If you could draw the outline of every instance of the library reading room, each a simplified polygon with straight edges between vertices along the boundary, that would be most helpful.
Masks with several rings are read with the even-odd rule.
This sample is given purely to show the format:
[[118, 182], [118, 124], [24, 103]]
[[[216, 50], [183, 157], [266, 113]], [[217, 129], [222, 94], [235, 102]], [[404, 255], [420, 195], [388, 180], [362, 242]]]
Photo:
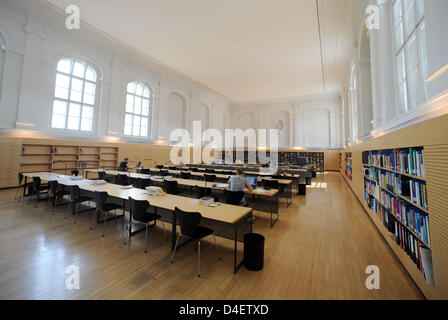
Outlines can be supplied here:
[[[448, 300], [448, 211], [444, 204], [448, 193], [448, 0], [127, 0], [0, 0], [0, 300], [92, 300], [189, 301], [242, 301], [373, 300]], [[207, 315], [273, 313], [268, 304], [243, 306], [215, 305]], [[207, 311], [191, 303], [179, 309], [167, 308], [178, 315], [195, 316]]]

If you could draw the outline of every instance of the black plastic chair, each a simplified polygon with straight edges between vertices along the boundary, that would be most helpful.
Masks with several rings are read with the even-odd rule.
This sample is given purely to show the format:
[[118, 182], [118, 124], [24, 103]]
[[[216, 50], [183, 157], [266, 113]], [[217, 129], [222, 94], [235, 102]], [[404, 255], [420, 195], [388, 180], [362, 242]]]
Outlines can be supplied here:
[[74, 176], [78, 176], [79, 174], [79, 170], [71, 170], [71, 175]]
[[53, 215], [55, 214], [54, 211], [55, 206], [56, 208], [56, 203], [58, 198], [68, 195], [70, 195], [70, 191], [65, 189], [63, 185], [59, 185], [58, 181], [50, 181], [48, 182], [49, 190], [49, 201], [53, 209]]
[[[227, 204], [241, 206], [242, 204], [242, 200], [245, 195], [246, 194], [242, 191], [235, 192], [227, 190], [224, 190], [224, 197], [226, 201]], [[247, 206], [245, 203], [244, 206]]]
[[24, 179], [24, 175], [23, 174], [19, 172], [18, 175], [18, 184], [15, 197], [16, 200], [21, 200], [19, 199], [23, 198], [26, 189], [28, 186], [28, 188], [32, 186], [32, 184], [33, 183], [29, 182], [25, 184], [22, 184]]
[[175, 247], [171, 258], [170, 263], [174, 263], [174, 258], [177, 248], [180, 237], [183, 236], [197, 241], [198, 245], [198, 255], [197, 276], [200, 277], [200, 240], [210, 235], [214, 235], [215, 244], [215, 248], [217, 251], [216, 236], [213, 230], [199, 225], [202, 218], [201, 214], [197, 212], [186, 212], [175, 207], [175, 213], [179, 222], [180, 227], [181, 231], [177, 238]]
[[[109, 196], [107, 192], [103, 192], [95, 191], [95, 196], [96, 208], [94, 217], [98, 218], [100, 213], [104, 211], [104, 219], [103, 232], [102, 237], [106, 236], [105, 235], [105, 230], [107, 219], [107, 215], [108, 215], [110, 211], [114, 211], [115, 215], [117, 209], [123, 209], [122, 205], [107, 202]], [[123, 211], [123, 218], [124, 216], [124, 209]]]
[[76, 218], [79, 211], [79, 205], [84, 202], [93, 201], [93, 197], [81, 195], [80, 189], [78, 185], [73, 185], [69, 187], [70, 195], [70, 207], [68, 207], [68, 210], [71, 206], [72, 210], [72, 214], [74, 215], [74, 223], [75, 225], [77, 221]]
[[175, 180], [164, 180], [163, 182], [163, 186], [166, 192], [166, 193], [170, 194], [175, 195], [179, 194], [180, 192], [178, 189], [178, 182]]
[[160, 176], [168, 176], [169, 175], [169, 171], [167, 170], [160, 170], [159, 172]]
[[98, 180], [106, 180], [106, 172], [104, 171], [98, 171]]
[[215, 169], [205, 169], [205, 172], [208, 173], [215, 173]]
[[122, 185], [120, 186], [125, 186], [129, 185], [129, 179], [128, 175], [122, 174], [117, 174], [116, 177], [115, 184]]
[[216, 175], [204, 174], [204, 180], [208, 182], [215, 182], [216, 180]]
[[190, 168], [190, 171], [194, 172], [198, 172], [199, 171], [198, 168]]
[[163, 169], [164, 167], [164, 165], [156, 165], [156, 168], [159, 169]]
[[208, 197], [213, 198], [215, 202], [219, 202], [219, 197], [213, 195], [213, 190], [212, 188], [208, 188], [197, 186], [195, 186], [195, 189], [198, 200], [204, 197]]
[[175, 166], [169, 166], [168, 169], [171, 170], [179, 170], [179, 168]]
[[41, 184], [41, 180], [40, 177], [33, 177], [33, 184], [32, 182], [33, 190], [33, 194], [37, 195], [36, 196], [35, 199], [35, 208], [36, 208], [40, 199], [41, 192], [42, 193], [48, 193], [48, 188], [49, 190], [48, 184]]
[[141, 174], [147, 174], [147, 175], [151, 174], [151, 173], [150, 169], [146, 168], [147, 169], [143, 168], [141, 170]]
[[[128, 235], [128, 239], [129, 239], [131, 232], [132, 227], [132, 223], [135, 222], [145, 224], [146, 228], [145, 248], [144, 252], [147, 253], [148, 233], [148, 227], [150, 226], [150, 222], [154, 221], [154, 226], [156, 226], [156, 222], [161, 216], [156, 213], [151, 213], [147, 211], [150, 206], [149, 202], [145, 200], [136, 200], [130, 197], [129, 196], [130, 206], [130, 214]], [[163, 222], [163, 229], [165, 233], [165, 226]], [[126, 239], [125, 245], [127, 241]]]
[[144, 190], [146, 187], [154, 185], [151, 179], [138, 178], [137, 181], [137, 188], [142, 189]]
[[273, 180], [263, 179], [262, 182], [263, 187], [268, 190], [275, 189], [279, 190], [279, 182], [277, 180]]
[[192, 176], [190, 172], [181, 172], [181, 178], [184, 179], [191, 179], [191, 175]]

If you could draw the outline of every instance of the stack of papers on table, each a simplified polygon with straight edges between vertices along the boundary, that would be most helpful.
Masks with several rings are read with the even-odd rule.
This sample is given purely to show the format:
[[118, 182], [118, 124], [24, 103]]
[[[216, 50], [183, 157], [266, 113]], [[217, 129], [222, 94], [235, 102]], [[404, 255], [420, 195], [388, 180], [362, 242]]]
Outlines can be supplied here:
[[123, 190], [132, 189], [133, 187], [133, 185], [128, 185], [130, 186], [120, 186], [119, 188]]

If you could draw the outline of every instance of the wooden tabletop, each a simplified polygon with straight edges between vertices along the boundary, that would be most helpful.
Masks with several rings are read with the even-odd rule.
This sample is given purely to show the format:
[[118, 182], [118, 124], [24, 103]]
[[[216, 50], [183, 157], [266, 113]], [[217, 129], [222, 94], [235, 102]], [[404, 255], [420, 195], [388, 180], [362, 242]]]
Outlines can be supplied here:
[[234, 224], [243, 218], [253, 210], [247, 207], [236, 206], [225, 204], [221, 204], [215, 208], [205, 205], [201, 205], [196, 202], [195, 199], [179, 196], [166, 194], [161, 196], [150, 196], [147, 191], [135, 188], [125, 189], [121, 186], [113, 184], [109, 184], [97, 185], [93, 184], [92, 180], [85, 179], [81, 180], [70, 180], [70, 177], [48, 172], [38, 172], [36, 173], [27, 173], [23, 175], [26, 177], [39, 177], [44, 181], [50, 181], [55, 180], [64, 185], [78, 185], [81, 189], [92, 192], [97, 191], [104, 191], [108, 192], [109, 196], [125, 200], [131, 197], [137, 200], [148, 200], [151, 205], [157, 207], [173, 211], [177, 207], [182, 210], [189, 212], [199, 212], [204, 218], [227, 223]]

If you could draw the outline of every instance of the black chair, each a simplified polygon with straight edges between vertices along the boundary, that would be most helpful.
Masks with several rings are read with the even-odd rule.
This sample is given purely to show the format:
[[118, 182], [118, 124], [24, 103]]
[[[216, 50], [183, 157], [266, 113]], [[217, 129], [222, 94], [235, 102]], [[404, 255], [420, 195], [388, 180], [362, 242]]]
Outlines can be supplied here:
[[198, 172], [198, 168], [190, 168], [190, 171], [194, 172]]
[[129, 179], [128, 175], [124, 174], [117, 174], [115, 180], [115, 184], [122, 185], [120, 186], [125, 186], [129, 185]]
[[215, 202], [219, 202], [219, 197], [213, 195], [213, 190], [212, 188], [208, 188], [197, 186], [195, 186], [195, 189], [198, 200], [204, 197], [208, 197], [213, 198]]
[[49, 186], [47, 185], [49, 184], [41, 184], [41, 180], [40, 177], [33, 177], [33, 184], [32, 182], [33, 190], [33, 194], [35, 194], [36, 195], [35, 200], [35, 208], [36, 208], [40, 199], [41, 192], [42, 193], [48, 193]]
[[71, 170], [71, 175], [74, 176], [78, 176], [79, 174], [79, 170]]
[[175, 166], [169, 166], [169, 170], [179, 170], [179, 168]]
[[93, 201], [93, 197], [81, 195], [80, 189], [78, 185], [73, 185], [69, 187], [70, 195], [70, 207], [68, 207], [68, 210], [71, 206], [72, 210], [72, 214], [74, 215], [74, 224], [76, 224], [76, 217], [79, 211], [79, 205], [84, 202]]
[[49, 202], [50, 202], [53, 209], [53, 215], [55, 214], [54, 209], [56, 206], [57, 199], [67, 195], [70, 195], [70, 191], [65, 189], [63, 185], [59, 185], [58, 181], [50, 181], [48, 182], [49, 190]]
[[[147, 253], [148, 233], [148, 227], [150, 226], [150, 222], [154, 221], [154, 226], [156, 226], [156, 222], [161, 216], [156, 213], [151, 213], [147, 211], [150, 205], [148, 201], [144, 200], [136, 200], [130, 197], [129, 196], [130, 206], [130, 214], [128, 235], [128, 239], [129, 239], [131, 232], [132, 227], [132, 223], [135, 222], [145, 224], [146, 228], [145, 248], [144, 252]], [[163, 222], [163, 228], [165, 233], [165, 227]]]
[[146, 187], [154, 185], [151, 179], [138, 178], [137, 181], [137, 188], [142, 189], [144, 190]]
[[141, 174], [147, 174], [147, 175], [151, 174], [151, 173], [150, 169], [144, 168], [141, 169]]
[[204, 174], [204, 180], [208, 182], [215, 182], [216, 180], [216, 175]]
[[179, 194], [180, 192], [178, 189], [178, 182], [175, 180], [164, 180], [163, 182], [163, 186], [166, 192], [166, 193], [170, 194], [175, 195]]
[[106, 180], [106, 172], [104, 171], [98, 171], [98, 180]]
[[[103, 232], [102, 236], [104, 237], [105, 233], [105, 229], [107, 220], [107, 216], [110, 211], [114, 211], [114, 213], [118, 209], [122, 209], [124, 208], [120, 205], [106, 202], [108, 200], [109, 196], [107, 192], [103, 192], [95, 191], [95, 196], [96, 208], [94, 217], [97, 217], [97, 221], [101, 212], [104, 212], [104, 219]], [[123, 218], [124, 216], [124, 209], [123, 211]]]
[[159, 172], [160, 176], [168, 176], [169, 175], [169, 171], [167, 170], [160, 170]]
[[[242, 200], [245, 195], [246, 194], [242, 191], [234, 192], [228, 190], [224, 190], [224, 197], [226, 201], [227, 204], [241, 206]], [[244, 206], [249, 206], [246, 204], [244, 204]]]
[[24, 196], [26, 188], [28, 188], [32, 186], [32, 183], [30, 182], [23, 184], [22, 183], [24, 179], [24, 175], [23, 174], [19, 172], [18, 175], [18, 184], [15, 197], [16, 200], [20, 200]]
[[164, 167], [164, 165], [156, 165], [156, 168], [159, 169], [163, 169]]
[[181, 178], [184, 179], [191, 179], [191, 175], [192, 176], [190, 172], [181, 172]]
[[202, 218], [201, 214], [197, 212], [187, 212], [183, 211], [176, 207], [175, 208], [175, 213], [179, 222], [180, 227], [181, 231], [177, 238], [175, 247], [171, 258], [170, 263], [174, 263], [174, 258], [177, 248], [180, 237], [183, 236], [197, 241], [198, 245], [198, 257], [197, 276], [200, 277], [200, 240], [210, 235], [214, 235], [215, 245], [215, 249], [217, 249], [216, 240], [216, 236], [213, 230], [199, 225]]
[[263, 179], [262, 182], [263, 187], [268, 190], [275, 189], [279, 190], [279, 182], [277, 180], [273, 180]]
[[215, 173], [215, 169], [205, 169], [205, 172], [208, 173]]

